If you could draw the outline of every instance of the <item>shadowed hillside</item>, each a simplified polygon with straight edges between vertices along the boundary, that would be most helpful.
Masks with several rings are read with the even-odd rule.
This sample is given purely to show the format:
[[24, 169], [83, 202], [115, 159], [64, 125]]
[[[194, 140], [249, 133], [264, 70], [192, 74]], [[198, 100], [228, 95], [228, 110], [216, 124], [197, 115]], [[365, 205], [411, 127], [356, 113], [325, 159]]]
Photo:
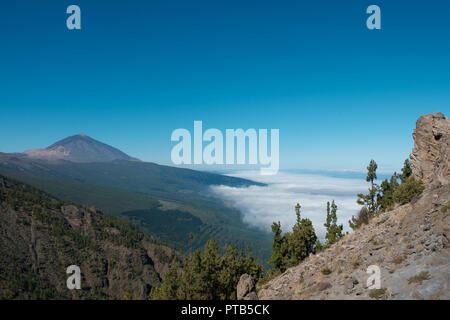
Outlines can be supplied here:
[[[145, 299], [153, 286], [158, 285], [170, 262], [175, 256], [179, 261], [183, 257], [181, 253], [145, 235], [135, 226], [125, 220], [107, 216], [97, 211], [61, 200], [27, 185], [0, 176], [0, 299], [119, 299], [126, 298]], [[72, 264], [81, 267], [82, 279], [82, 290], [68, 290], [66, 286], [67, 275], [66, 268]]]

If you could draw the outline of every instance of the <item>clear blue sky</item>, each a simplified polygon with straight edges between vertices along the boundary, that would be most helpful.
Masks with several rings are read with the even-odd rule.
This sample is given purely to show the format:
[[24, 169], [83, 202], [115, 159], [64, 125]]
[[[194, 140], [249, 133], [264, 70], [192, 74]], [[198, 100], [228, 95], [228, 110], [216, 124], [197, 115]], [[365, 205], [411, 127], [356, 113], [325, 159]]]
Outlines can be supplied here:
[[[422, 114], [440, 111], [450, 115], [450, 1], [317, 0], [313, 1], [182, 0], [116, 1], [80, 0], [3, 1], [0, 8], [0, 152], [16, 152], [38, 147], [45, 147], [66, 136], [82, 132], [144, 160], [170, 164], [170, 133], [180, 127], [192, 129], [194, 120], [203, 120], [204, 128], [280, 128], [280, 168], [335, 169], [363, 169], [371, 158], [376, 159], [382, 169], [398, 168], [410, 152], [413, 142], [411, 135], [416, 119]], [[69, 31], [66, 27], [66, 7], [71, 4], [80, 5], [82, 12], [82, 31]], [[382, 31], [369, 31], [366, 27], [366, 8], [372, 4], [380, 5], [382, 13]]]

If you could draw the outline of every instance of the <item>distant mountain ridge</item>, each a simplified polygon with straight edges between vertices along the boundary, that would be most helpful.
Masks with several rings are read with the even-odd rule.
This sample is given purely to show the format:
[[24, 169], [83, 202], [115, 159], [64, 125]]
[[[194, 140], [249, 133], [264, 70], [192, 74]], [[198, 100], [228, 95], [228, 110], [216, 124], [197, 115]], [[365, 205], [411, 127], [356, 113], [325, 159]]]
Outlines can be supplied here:
[[140, 161], [115, 148], [104, 143], [98, 141], [82, 133], [68, 137], [59, 141], [44, 149], [36, 149], [28, 150], [23, 153], [26, 157], [33, 159], [52, 160], [66, 160], [74, 162], [108, 162], [116, 160]]
[[[96, 210], [58, 199], [44, 192], [0, 175], [0, 257], [0, 300], [7, 299], [146, 299], [152, 286], [158, 286], [172, 259], [184, 260], [182, 253], [146, 235], [135, 226], [127, 221], [106, 215]], [[79, 266], [82, 273], [82, 290], [68, 290], [66, 286], [66, 268], [73, 264]]]
[[[221, 245], [232, 244], [241, 249], [245, 249], [250, 245], [255, 256], [262, 261], [267, 261], [270, 253], [271, 237], [269, 233], [255, 229], [245, 223], [239, 211], [231, 207], [211, 192], [211, 185], [223, 185], [233, 187], [245, 187], [264, 184], [240, 178], [183, 168], [174, 167], [139, 161], [114, 148], [90, 138], [82, 133], [57, 142], [46, 149], [38, 149], [21, 153], [0, 153], [0, 174], [12, 179], [23, 182], [51, 194], [56, 197], [90, 207], [94, 206], [105, 212], [128, 219], [137, 225], [146, 233], [187, 252], [191, 249], [201, 248], [212, 235]], [[195, 239], [189, 239], [190, 232], [195, 233]]]

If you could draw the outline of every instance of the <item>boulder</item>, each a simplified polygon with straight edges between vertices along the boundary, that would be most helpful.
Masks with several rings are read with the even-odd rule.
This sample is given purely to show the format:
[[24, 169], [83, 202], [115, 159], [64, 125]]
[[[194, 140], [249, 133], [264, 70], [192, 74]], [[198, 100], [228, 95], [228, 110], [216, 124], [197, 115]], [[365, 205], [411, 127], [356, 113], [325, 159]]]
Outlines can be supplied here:
[[237, 299], [240, 300], [257, 300], [258, 298], [256, 292], [256, 287], [254, 279], [249, 275], [247, 274], [243, 274], [240, 278], [239, 282], [237, 286]]

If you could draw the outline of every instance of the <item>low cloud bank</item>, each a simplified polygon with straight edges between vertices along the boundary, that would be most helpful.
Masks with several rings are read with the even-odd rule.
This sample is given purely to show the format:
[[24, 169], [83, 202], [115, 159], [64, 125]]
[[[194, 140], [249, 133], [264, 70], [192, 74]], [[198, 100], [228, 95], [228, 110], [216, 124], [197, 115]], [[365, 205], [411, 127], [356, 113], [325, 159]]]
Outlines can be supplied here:
[[332, 177], [324, 175], [280, 172], [273, 176], [262, 176], [256, 171], [247, 171], [228, 174], [230, 175], [268, 184], [268, 186], [253, 186], [242, 188], [237, 188], [225, 186], [211, 186], [213, 192], [231, 206], [240, 210], [243, 214], [245, 222], [253, 226], [270, 231], [273, 221], [281, 221], [282, 231], [290, 231], [296, 219], [294, 208], [298, 201], [302, 206], [301, 213], [302, 217], [311, 219], [317, 234], [321, 241], [325, 236], [326, 230], [323, 225], [326, 220], [326, 202], [334, 200], [338, 207], [338, 223], [344, 225], [344, 231], [349, 231], [348, 220], [359, 211], [360, 206], [356, 203], [357, 193], [366, 193], [369, 185], [362, 179]]

